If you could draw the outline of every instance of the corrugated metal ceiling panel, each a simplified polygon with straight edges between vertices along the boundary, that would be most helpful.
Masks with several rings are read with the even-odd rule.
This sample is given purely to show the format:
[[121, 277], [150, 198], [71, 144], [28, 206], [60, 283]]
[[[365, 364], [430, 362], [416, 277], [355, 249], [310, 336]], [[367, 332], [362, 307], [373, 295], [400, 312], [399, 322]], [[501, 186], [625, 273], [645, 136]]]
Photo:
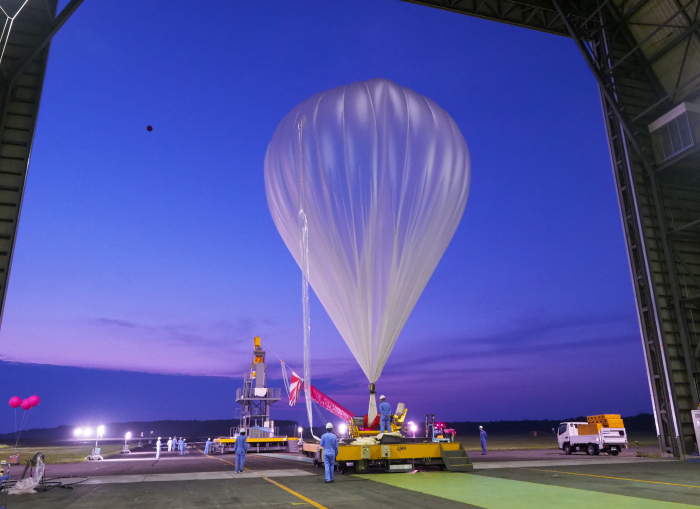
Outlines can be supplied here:
[[[631, 15], [628, 22], [629, 29], [637, 43], [642, 43], [640, 48], [646, 58], [652, 62], [651, 66], [659, 81], [667, 93], [672, 93], [679, 85], [684, 88], [678, 91], [675, 102], [679, 101], [700, 87], [700, 40], [697, 27], [693, 30], [688, 29], [696, 20], [700, 20], [700, 0], [649, 0], [638, 10]], [[621, 9], [623, 16], [635, 8], [636, 3], [622, 0], [614, 0], [616, 5]], [[684, 32], [689, 35], [683, 37]]]

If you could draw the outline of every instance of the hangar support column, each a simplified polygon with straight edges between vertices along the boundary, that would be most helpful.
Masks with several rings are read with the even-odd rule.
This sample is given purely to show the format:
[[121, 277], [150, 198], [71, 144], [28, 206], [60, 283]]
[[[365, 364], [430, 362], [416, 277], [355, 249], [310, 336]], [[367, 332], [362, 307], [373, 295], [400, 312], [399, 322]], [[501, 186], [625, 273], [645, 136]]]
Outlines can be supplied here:
[[[0, 325], [3, 314], [12, 259], [17, 234], [20, 213], [46, 69], [51, 39], [84, 0], [71, 0], [56, 17], [57, 0], [4, 0], [1, 5], [7, 14], [0, 13], [0, 22], [5, 23], [5, 30], [0, 41], [0, 50], [2, 57], [0, 61]], [[5, 22], [6, 15], [14, 17], [11, 25]]]
[[[698, 295], [700, 288], [700, 232], [696, 227], [700, 222], [700, 174], [697, 157], [687, 148], [660, 162], [655, 152], [649, 125], [672, 108], [679, 99], [692, 100], [695, 82], [682, 83], [692, 35], [695, 31], [690, 28], [700, 12], [700, 3], [696, 7], [693, 20], [683, 17], [688, 14], [679, 4], [667, 16], [644, 10], [646, 1], [630, 2], [552, 0], [567, 28], [585, 58], [599, 85], [635, 293], [655, 417], [662, 452], [681, 458], [694, 450], [691, 410], [699, 404], [699, 330]], [[685, 39], [678, 39], [672, 44], [685, 44], [685, 50], [673, 73], [675, 88], [669, 92], [669, 80], [652, 63], [649, 53], [659, 61], [658, 46], [645, 52], [644, 45], [664, 30], [676, 30], [679, 19], [687, 19]], [[636, 16], [645, 15], [652, 28], [644, 32], [630, 28]]]
[[700, 0], [404, 0], [410, 2], [572, 38], [578, 47], [598, 82], [637, 306], [648, 377], [660, 445], [665, 454], [682, 457], [695, 450], [691, 412], [699, 404], [700, 380]]

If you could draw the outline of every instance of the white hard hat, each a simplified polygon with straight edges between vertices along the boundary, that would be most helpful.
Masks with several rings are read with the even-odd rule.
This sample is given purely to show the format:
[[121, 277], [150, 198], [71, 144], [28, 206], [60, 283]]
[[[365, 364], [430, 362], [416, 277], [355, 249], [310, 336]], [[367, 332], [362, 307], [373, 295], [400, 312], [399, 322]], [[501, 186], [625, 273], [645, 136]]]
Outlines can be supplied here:
[[483, 429], [483, 426], [479, 426], [479, 429]]
[[384, 394], [383, 396], [382, 394], [380, 397], [380, 400], [384, 400], [385, 398]]
[[326, 424], [326, 428], [328, 429], [332, 429], [333, 428], [333, 424], [329, 422], [329, 423]]
[[208, 438], [208, 441], [211, 441], [211, 438]]
[[245, 429], [244, 428], [240, 428], [239, 432], [241, 433], [245, 433]]
[[158, 440], [161, 440], [161, 437], [158, 437]]

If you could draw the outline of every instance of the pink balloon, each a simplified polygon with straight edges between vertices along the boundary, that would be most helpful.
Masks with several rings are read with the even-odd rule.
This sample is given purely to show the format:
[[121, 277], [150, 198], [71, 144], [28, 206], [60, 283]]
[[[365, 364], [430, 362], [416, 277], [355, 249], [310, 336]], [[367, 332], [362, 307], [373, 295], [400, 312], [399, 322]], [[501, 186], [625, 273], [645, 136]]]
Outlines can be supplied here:
[[9, 406], [12, 408], [16, 408], [20, 406], [22, 402], [22, 400], [20, 397], [16, 396], [9, 399]]
[[36, 406], [39, 404], [40, 400], [40, 399], [37, 395], [33, 395], [28, 398], [29, 402], [30, 400], [31, 406]]
[[32, 406], [31, 401], [30, 403], [29, 399], [24, 399], [21, 403], [21, 408], [25, 410], [29, 410]]

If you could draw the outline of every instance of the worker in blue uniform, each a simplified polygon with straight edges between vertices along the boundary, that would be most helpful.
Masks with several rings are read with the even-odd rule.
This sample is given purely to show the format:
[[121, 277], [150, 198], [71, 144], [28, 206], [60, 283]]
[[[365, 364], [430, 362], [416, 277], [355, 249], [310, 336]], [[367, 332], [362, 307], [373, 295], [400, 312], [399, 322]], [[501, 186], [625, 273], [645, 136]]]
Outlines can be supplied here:
[[207, 455], [208, 455], [212, 444], [212, 442], [210, 438], [208, 438], [205, 444], [204, 454]]
[[380, 398], [381, 402], [379, 406], [380, 420], [380, 429], [381, 433], [386, 433], [391, 432], [391, 405], [385, 401], [385, 396], [381, 394]]
[[182, 437], [180, 437], [180, 439], [178, 441], [178, 447], [179, 453], [180, 455], [184, 455], [184, 442]]
[[156, 443], [156, 459], [159, 459], [161, 451], [162, 442], [161, 441], [161, 437], [158, 437], [158, 439]]
[[242, 473], [244, 470], [245, 457], [248, 449], [247, 443], [247, 439], [245, 435], [245, 429], [241, 427], [239, 435], [236, 439], [234, 446], [234, 449], [236, 456], [235, 473]]
[[487, 453], [486, 440], [487, 442], [487, 435], [483, 428], [483, 426], [479, 426], [480, 432], [480, 441], [482, 449], [482, 455], [486, 455]]
[[323, 449], [323, 458], [325, 469], [325, 483], [334, 482], [333, 476], [336, 456], [338, 455], [338, 443], [336, 435], [333, 432], [333, 423], [327, 423], [326, 427], [327, 431], [321, 438], [320, 445]]

